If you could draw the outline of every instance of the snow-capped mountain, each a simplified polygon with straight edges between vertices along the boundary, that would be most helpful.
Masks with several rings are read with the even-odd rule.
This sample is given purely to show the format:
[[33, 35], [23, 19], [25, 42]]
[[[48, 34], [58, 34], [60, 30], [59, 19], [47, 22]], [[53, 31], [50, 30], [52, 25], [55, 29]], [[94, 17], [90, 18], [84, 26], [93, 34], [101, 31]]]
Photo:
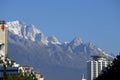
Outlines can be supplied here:
[[17, 36], [22, 39], [25, 39], [33, 41], [39, 41], [46, 45], [50, 42], [54, 44], [60, 44], [60, 43], [54, 35], [54, 37], [52, 36], [53, 37], [48, 37], [44, 36], [44, 34], [38, 29], [33, 25], [32, 24], [28, 25], [26, 25], [26, 24], [21, 22], [17, 20], [12, 22], [7, 22], [7, 24], [9, 32], [16, 36]]
[[[18, 62], [16, 63], [24, 64], [28, 64], [31, 66], [35, 67], [36, 70], [40, 70], [43, 74], [49, 80], [72, 80], [77, 77], [79, 78], [80, 75], [78, 76], [72, 74], [76, 73], [77, 72], [79, 73], [77, 74], [82, 74], [83, 70], [85, 73], [86, 69], [86, 61], [89, 60], [91, 55], [96, 54], [104, 54], [108, 55], [106, 52], [101, 49], [96, 47], [93, 43], [83, 43], [82, 39], [78, 37], [76, 37], [70, 42], [60, 43], [56, 37], [54, 36], [46, 36], [38, 29], [33, 25], [28, 25], [17, 20], [18, 21], [8, 22], [7, 21], [7, 25], [9, 30], [8, 35], [9, 33], [8, 40], [8, 55], [12, 58]], [[70, 74], [70, 72], [72, 76], [66, 75], [67, 73]], [[62, 72], [62, 70], [64, 70], [67, 72]], [[50, 73], [53, 72], [52, 74]]]
[[54, 44], [61, 44], [55, 36], [51, 36], [47, 38], [48, 42]]
[[76, 37], [69, 43], [69, 47], [70, 45], [72, 49], [73, 49], [82, 44], [83, 42], [81, 38], [80, 37]]

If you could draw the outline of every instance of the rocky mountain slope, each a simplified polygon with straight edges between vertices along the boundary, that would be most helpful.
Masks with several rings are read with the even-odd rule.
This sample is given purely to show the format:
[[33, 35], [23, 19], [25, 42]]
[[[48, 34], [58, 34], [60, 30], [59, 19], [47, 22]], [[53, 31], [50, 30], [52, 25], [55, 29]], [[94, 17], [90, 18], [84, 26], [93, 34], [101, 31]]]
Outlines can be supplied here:
[[[98, 48], [92, 43], [84, 43], [81, 38], [77, 37], [76, 37], [70, 42], [64, 43], [60, 43], [55, 36], [46, 36], [38, 29], [33, 25], [28, 25], [19, 21], [14, 21], [12, 22], [8, 22], [7, 24], [9, 32], [8, 33], [8, 55], [19, 63], [25, 65], [23, 64], [27, 64], [34, 67], [42, 73], [44, 74], [47, 79], [48, 80], [68, 80], [73, 80], [73, 78], [76, 78], [76, 80], [79, 80], [82, 73], [86, 71], [86, 61], [89, 60], [91, 55], [96, 54], [105, 54], [109, 56], [109, 55], [102, 50], [103, 49]], [[73, 76], [70, 76], [71, 75]]]

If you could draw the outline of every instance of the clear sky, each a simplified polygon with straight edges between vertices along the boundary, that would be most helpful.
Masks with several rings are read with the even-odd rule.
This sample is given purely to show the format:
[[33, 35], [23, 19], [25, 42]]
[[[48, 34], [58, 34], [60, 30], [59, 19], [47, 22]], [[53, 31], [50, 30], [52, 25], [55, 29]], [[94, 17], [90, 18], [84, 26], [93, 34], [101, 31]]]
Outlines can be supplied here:
[[52, 35], [56, 36], [59, 40], [61, 42], [70, 41], [75, 37], [81, 37], [82, 39], [85, 43], [90, 42], [94, 43], [96, 46], [101, 48], [106, 51], [110, 53], [116, 53], [120, 52], [120, 0], [0, 0], [0, 19], [5, 19], [3, 20], [10, 21], [19, 20], [26, 23], [27, 24], [33, 24], [39, 28], [46, 36], [52, 36]]

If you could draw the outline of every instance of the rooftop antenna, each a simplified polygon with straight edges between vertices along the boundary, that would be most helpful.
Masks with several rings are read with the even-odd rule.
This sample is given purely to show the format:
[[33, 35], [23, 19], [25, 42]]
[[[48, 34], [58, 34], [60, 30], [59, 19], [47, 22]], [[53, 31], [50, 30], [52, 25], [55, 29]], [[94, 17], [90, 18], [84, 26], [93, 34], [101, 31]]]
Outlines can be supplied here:
[[83, 75], [82, 73], [82, 80], [86, 80], [85, 77], [84, 73]]

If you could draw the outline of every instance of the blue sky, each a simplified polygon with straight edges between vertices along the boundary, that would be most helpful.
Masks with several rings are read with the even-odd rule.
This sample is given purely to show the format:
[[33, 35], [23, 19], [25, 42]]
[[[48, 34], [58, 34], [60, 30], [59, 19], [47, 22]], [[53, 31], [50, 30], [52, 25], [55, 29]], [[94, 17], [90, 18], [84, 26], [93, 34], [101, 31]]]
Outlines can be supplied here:
[[110, 53], [116, 53], [120, 52], [120, 0], [1, 0], [0, 11], [0, 19], [5, 19], [3, 20], [10, 21], [19, 20], [24, 22], [27, 24], [33, 24], [39, 28], [46, 36], [52, 36], [52, 35], [56, 36], [59, 40], [61, 42], [70, 41], [75, 37], [81, 37], [82, 39], [85, 43], [90, 42], [94, 43], [96, 46], [101, 48], [106, 51]]

